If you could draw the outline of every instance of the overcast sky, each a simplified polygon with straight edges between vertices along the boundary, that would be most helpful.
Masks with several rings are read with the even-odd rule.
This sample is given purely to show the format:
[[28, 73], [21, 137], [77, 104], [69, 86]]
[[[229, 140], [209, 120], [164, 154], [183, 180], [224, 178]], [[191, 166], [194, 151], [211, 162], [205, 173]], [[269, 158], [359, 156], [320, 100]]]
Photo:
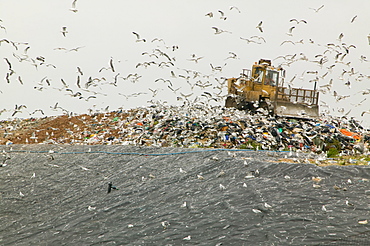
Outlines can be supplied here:
[[[292, 0], [276, 1], [272, 0], [258, 1], [187, 1], [162, 0], [132, 1], [112, 0], [108, 1], [86, 0], [77, 0], [73, 9], [73, 1], [25, 0], [0, 0], [0, 40], [6, 39], [15, 43], [1, 42], [0, 53], [3, 58], [0, 64], [1, 81], [0, 94], [0, 109], [7, 109], [0, 115], [0, 119], [7, 119], [14, 113], [15, 105], [27, 105], [16, 117], [41, 117], [40, 108], [47, 115], [58, 115], [63, 113], [60, 108], [52, 109], [55, 105], [73, 113], [87, 113], [89, 109], [100, 112], [108, 106], [110, 111], [120, 108], [130, 108], [148, 105], [155, 101], [180, 106], [184, 100], [207, 99], [203, 92], [210, 92], [216, 98], [223, 78], [238, 77], [243, 68], [251, 68], [252, 64], [262, 58], [271, 59], [274, 65], [280, 65], [286, 69], [286, 81], [292, 81], [294, 87], [313, 88], [315, 79], [320, 89], [321, 111], [334, 115], [342, 115], [347, 113], [369, 126], [370, 114], [361, 116], [362, 112], [370, 110], [370, 98], [366, 91], [370, 89], [369, 36], [370, 15], [366, 12], [370, 9], [370, 1], [302, 1]], [[220, 98], [218, 102], [212, 101], [212, 105], [224, 105]], [[329, 91], [325, 90], [331, 79], [333, 84]], [[262, 20], [262, 32], [256, 28]], [[219, 96], [226, 95], [226, 86]], [[216, 35], [216, 27], [220, 33]], [[140, 42], [134, 32], [139, 35]]]

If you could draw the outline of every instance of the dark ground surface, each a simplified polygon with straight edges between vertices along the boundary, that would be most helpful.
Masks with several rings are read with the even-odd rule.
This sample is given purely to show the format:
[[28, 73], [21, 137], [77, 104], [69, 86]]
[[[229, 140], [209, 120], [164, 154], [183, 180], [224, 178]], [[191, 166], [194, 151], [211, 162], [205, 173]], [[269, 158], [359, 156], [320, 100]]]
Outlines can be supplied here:
[[[370, 224], [359, 224], [359, 221], [370, 220], [370, 166], [333, 166], [321, 167], [311, 164], [276, 163], [277, 158], [288, 156], [286, 152], [265, 152], [205, 149], [145, 148], [121, 146], [16, 145], [0, 146], [6, 166], [0, 167], [0, 245], [370, 245]], [[107, 194], [109, 181], [119, 189]], [[258, 170], [260, 175], [253, 178], [246, 178], [249, 172]], [[321, 182], [313, 181], [311, 177], [321, 177]], [[109, 154], [104, 152], [111, 152], [128, 154]], [[267, 208], [265, 202], [273, 207]], [[169, 153], [187, 152], [182, 154]], [[198, 179], [200, 174], [204, 179]]]

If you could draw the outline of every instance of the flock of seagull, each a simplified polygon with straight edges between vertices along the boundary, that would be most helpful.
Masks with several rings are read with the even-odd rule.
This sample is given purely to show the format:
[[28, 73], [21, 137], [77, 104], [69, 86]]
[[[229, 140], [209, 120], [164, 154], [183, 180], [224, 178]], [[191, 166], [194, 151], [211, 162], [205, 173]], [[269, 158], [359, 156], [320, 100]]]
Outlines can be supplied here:
[[[137, 84], [144, 76], [140, 74], [140, 70], [156, 67], [168, 72], [168, 77], [153, 78], [153, 84], [159, 88], [149, 88], [145, 91], [128, 94], [118, 93], [128, 99], [148, 94], [153, 98], [147, 103], [152, 103], [159, 98], [161, 93], [166, 93], [166, 89], [175, 94], [176, 100], [188, 105], [197, 104], [210, 105], [211, 102], [220, 105], [224, 104], [226, 85], [226, 78], [222, 76], [222, 72], [228, 61], [240, 59], [235, 52], [230, 51], [228, 56], [224, 60], [224, 64], [218, 65], [210, 64], [210, 72], [206, 73], [192, 69], [178, 67], [178, 58], [173, 55], [179, 50], [179, 45], [167, 45], [164, 39], [156, 38], [150, 39], [143, 37], [138, 32], [132, 31], [136, 43], [144, 43], [157, 44], [157, 48], [147, 51], [142, 51], [141, 56], [145, 60], [137, 63], [135, 67], [136, 71], [123, 76], [116, 65], [119, 61], [111, 57], [106, 66], [98, 70], [99, 76], [86, 74], [80, 66], [76, 66], [76, 81], [72, 84], [66, 82], [63, 78], [59, 78], [60, 86], [55, 86], [54, 78], [44, 76], [33, 88], [41, 92], [50, 88], [63, 92], [68, 96], [86, 101], [95, 100], [101, 96], [109, 96], [101, 89], [106, 85], [118, 87], [121, 80]], [[308, 43], [323, 47], [323, 52], [310, 58], [303, 53], [299, 53], [278, 56], [272, 60], [279, 62], [279, 67], [289, 67], [293, 64], [302, 61], [317, 65], [319, 69], [311, 71], [304, 71], [300, 76], [296, 74], [289, 80], [285, 79], [285, 83], [291, 88], [297, 79], [302, 81], [317, 82], [319, 91], [324, 94], [331, 94], [337, 102], [347, 99], [350, 95], [341, 95], [335, 90], [336, 84], [342, 82], [350, 89], [353, 83], [370, 79], [370, 76], [357, 71], [352, 65], [352, 61], [348, 59], [352, 51], [357, 45], [344, 43], [345, 33], [340, 33], [335, 43], [317, 44], [311, 38]], [[23, 63], [28, 62], [38, 70], [41, 66], [50, 69], [57, 69], [57, 66], [48, 62], [46, 57], [42, 56], [31, 57], [27, 52], [32, 46], [27, 42], [16, 42], [5, 38], [0, 41], [0, 46], [6, 45], [13, 48], [13, 57], [4, 57], [7, 67], [5, 75], [5, 82], [9, 84], [17, 81], [23, 86], [24, 80], [14, 69], [13, 62]], [[263, 35], [265, 33], [262, 19], [255, 27], [261, 35], [253, 35], [248, 38], [238, 37], [248, 44], [255, 44], [260, 45], [268, 43]], [[241, 14], [241, 10], [235, 6], [230, 6], [228, 11], [220, 10], [206, 13], [205, 16], [209, 18], [218, 18], [224, 21], [228, 20], [228, 15]], [[294, 37], [294, 31], [298, 25], [308, 25], [309, 21], [297, 18], [293, 18], [288, 21], [293, 24], [286, 34], [290, 37]], [[194, 65], [204, 63], [205, 57], [193, 53], [186, 60]], [[5, 109], [0, 112], [11, 112], [12, 118], [26, 109], [27, 105], [15, 105], [14, 109]], [[53, 48], [57, 52], [78, 52], [86, 46], [80, 46], [72, 48], [59, 47]], [[323, 113], [331, 113], [336, 110], [342, 113], [344, 108], [331, 108], [322, 101]], [[224, 33], [232, 34], [232, 31], [224, 30], [216, 26], [212, 26], [215, 36]], [[280, 46], [289, 44], [294, 45], [306, 43], [304, 39], [298, 41], [288, 40], [283, 41]], [[336, 67], [342, 71], [339, 78], [328, 78]], [[49, 106], [54, 111], [60, 110], [64, 113], [74, 113], [59, 106]], [[73, 0], [70, 10], [74, 13], [78, 13], [77, 0]], [[68, 26], [63, 26], [60, 33], [64, 38], [68, 38]], [[317, 14], [326, 6], [322, 5], [317, 8], [310, 8]], [[28, 113], [32, 115], [36, 113], [44, 114], [43, 109], [38, 109]], [[358, 108], [365, 103], [366, 97], [360, 102], [352, 105]], [[362, 54], [359, 60], [363, 63], [370, 62]], [[357, 93], [366, 96], [370, 94], [369, 89]], [[351, 19], [349, 23], [355, 23], [357, 15]], [[361, 117], [365, 114], [370, 114], [370, 110], [362, 112]], [[190, 89], [185, 89], [184, 85], [188, 85]], [[1, 26], [6, 32], [6, 26]], [[324, 74], [320, 72], [326, 68]]]

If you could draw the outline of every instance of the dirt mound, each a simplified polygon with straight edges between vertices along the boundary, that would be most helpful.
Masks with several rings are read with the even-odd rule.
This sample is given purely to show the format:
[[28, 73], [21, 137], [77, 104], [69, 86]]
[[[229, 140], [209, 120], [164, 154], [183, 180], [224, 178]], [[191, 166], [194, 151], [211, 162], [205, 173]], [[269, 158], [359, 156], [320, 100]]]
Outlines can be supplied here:
[[[34, 118], [22, 120], [16, 120], [12, 122], [5, 122], [9, 125], [12, 125], [12, 128], [3, 130], [2, 138], [0, 136], [0, 144], [6, 144], [7, 142], [11, 142], [15, 144], [50, 143], [72, 143], [75, 141], [82, 142], [84, 138], [88, 137], [92, 134], [97, 134], [107, 128], [110, 129], [111, 136], [118, 136], [118, 129], [111, 129], [118, 123], [112, 119], [118, 116], [113, 112], [109, 114], [98, 114], [90, 115], [86, 114], [75, 116], [69, 116], [65, 115], [53, 117], [47, 117], [38, 119]], [[125, 117], [129, 114], [120, 114], [120, 117]]]

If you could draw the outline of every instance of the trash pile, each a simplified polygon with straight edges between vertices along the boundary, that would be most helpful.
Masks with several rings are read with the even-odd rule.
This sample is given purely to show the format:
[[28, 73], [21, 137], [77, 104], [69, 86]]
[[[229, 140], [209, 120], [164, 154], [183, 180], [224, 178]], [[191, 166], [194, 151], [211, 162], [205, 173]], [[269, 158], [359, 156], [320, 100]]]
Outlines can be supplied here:
[[0, 122], [0, 144], [74, 144], [83, 145], [112, 144], [142, 146], [200, 148], [232, 148], [262, 150], [289, 150], [310, 151], [318, 153], [331, 151], [335, 154], [351, 155], [368, 153], [370, 137], [368, 129], [364, 129], [354, 118], [325, 116], [319, 119], [303, 119], [283, 118], [265, 115], [258, 113], [253, 115], [246, 112], [230, 108], [219, 107], [206, 107], [202, 105], [182, 107], [174, 106], [153, 105], [146, 108], [140, 108], [101, 113], [70, 116], [65, 115], [41, 118], [19, 119]]

